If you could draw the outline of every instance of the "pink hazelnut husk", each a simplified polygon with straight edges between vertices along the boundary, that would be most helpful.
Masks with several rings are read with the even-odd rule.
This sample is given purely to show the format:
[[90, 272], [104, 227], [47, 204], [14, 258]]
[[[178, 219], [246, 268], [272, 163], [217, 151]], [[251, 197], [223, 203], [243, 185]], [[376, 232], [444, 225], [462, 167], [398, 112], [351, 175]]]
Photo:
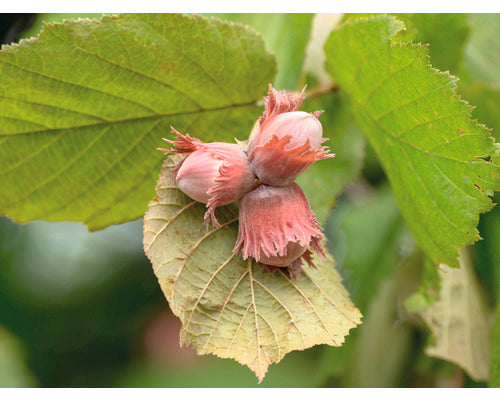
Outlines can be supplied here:
[[204, 217], [205, 224], [208, 228], [210, 220], [215, 227], [221, 227], [215, 216], [215, 208], [239, 200], [256, 186], [256, 177], [251, 169], [247, 155], [240, 145], [220, 142], [205, 143], [198, 139], [180, 133], [172, 127], [172, 131], [176, 134], [176, 140], [163, 139], [173, 145], [173, 149], [159, 149], [167, 153], [187, 154], [173, 169], [175, 181], [180, 190], [198, 202], [205, 203], [208, 209]]
[[268, 122], [276, 116], [283, 113], [297, 111], [305, 97], [304, 95], [305, 87], [300, 94], [294, 92], [283, 90], [279, 91], [273, 88], [271, 84], [269, 84], [268, 96], [264, 97], [265, 105], [263, 116], [258, 119], [251, 132], [248, 145], [252, 148], [257, 144], [261, 144], [261, 130], [267, 122]]
[[324, 238], [321, 227], [317, 221], [302, 190], [295, 182], [287, 186], [277, 187], [261, 185], [247, 194], [240, 200], [239, 223], [239, 229], [234, 251], [241, 251], [243, 259], [252, 257], [262, 266], [272, 271], [278, 267], [286, 267], [297, 275], [300, 271], [304, 260], [312, 264], [310, 248], [317, 252], [320, 256], [324, 258], [324, 250], [321, 242]]
[[265, 98], [265, 108], [264, 115], [253, 128], [248, 143], [247, 152], [253, 171], [262, 183], [273, 186], [286, 186], [292, 182], [314, 162], [323, 159], [333, 157], [333, 154], [328, 154], [329, 148], [321, 146], [324, 142], [322, 126], [318, 118], [322, 111], [311, 113], [297, 110], [304, 97], [302, 92], [298, 97], [294, 97], [290, 92], [282, 91], [277, 91], [270, 86], [269, 91], [269, 96]]

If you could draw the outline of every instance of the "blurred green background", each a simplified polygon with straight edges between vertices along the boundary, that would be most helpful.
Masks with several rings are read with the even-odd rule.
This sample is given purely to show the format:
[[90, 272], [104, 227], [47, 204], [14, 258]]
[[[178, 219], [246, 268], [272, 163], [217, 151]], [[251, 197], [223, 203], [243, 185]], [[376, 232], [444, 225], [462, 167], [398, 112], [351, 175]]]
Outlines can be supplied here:
[[[401, 216], [383, 173], [370, 148], [366, 148], [366, 157], [362, 175], [339, 199], [326, 224], [329, 246], [354, 302], [365, 316], [361, 327], [352, 331], [342, 348], [320, 346], [287, 355], [281, 364], [271, 366], [261, 386], [250, 370], [234, 361], [195, 355], [191, 348], [179, 348], [179, 321], [172, 315], [142, 248], [142, 220], [111, 227], [91, 234], [83, 224], [34, 222], [21, 226], [4, 217], [0, 217], [0, 387], [367, 387], [462, 387], [487, 386], [470, 379], [465, 372], [452, 363], [425, 355], [423, 349], [429, 339], [429, 333], [423, 322], [404, 312], [403, 300], [418, 284], [421, 272], [422, 258]], [[498, 207], [481, 218], [479, 230], [484, 240], [470, 250], [474, 265], [490, 306], [496, 303], [500, 265], [500, 211]], [[466, 51], [473, 54], [464, 63], [480, 60], [460, 72], [475, 75], [477, 82], [498, 85], [500, 73], [487, 67], [492, 63], [480, 61], [496, 48], [487, 40], [499, 32], [498, 14], [492, 23], [484, 25], [478, 17], [472, 15], [472, 22], [482, 29], [468, 39]], [[0, 41], [9, 43], [38, 34], [43, 19], [57, 21], [78, 15], [0, 14]], [[497, 124], [498, 91], [488, 89], [491, 95], [485, 99], [483, 86], [468, 85], [460, 88], [474, 104], [484, 103], [475, 116], [495, 129]], [[259, 25], [259, 18], [254, 18], [252, 23]]]

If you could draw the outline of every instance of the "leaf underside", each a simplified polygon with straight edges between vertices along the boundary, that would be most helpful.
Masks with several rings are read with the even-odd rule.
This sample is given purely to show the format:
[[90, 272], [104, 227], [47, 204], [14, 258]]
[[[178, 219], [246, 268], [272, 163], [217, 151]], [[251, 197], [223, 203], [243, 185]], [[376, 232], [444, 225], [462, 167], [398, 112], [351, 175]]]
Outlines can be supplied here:
[[84, 221], [91, 230], [141, 217], [153, 195], [157, 174], [162, 164], [162, 154], [155, 150], [170, 133], [170, 124], [182, 132], [193, 131], [200, 139], [226, 141], [246, 137], [260, 110], [255, 104], [265, 93], [276, 72], [275, 58], [265, 50], [261, 36], [245, 26], [202, 17], [161, 14], [125, 14], [117, 16], [104, 16], [101, 21], [82, 19], [45, 26], [39, 37], [26, 40], [11, 46], [4, 46], [0, 52], [0, 173], [0, 212], [22, 222], [38, 219]]
[[479, 240], [477, 225], [480, 213], [490, 210], [493, 204], [490, 198], [494, 190], [500, 190], [500, 167], [494, 158], [497, 148], [487, 128], [470, 119], [471, 107], [455, 94], [455, 78], [430, 67], [427, 47], [420, 44], [392, 42], [390, 38], [405, 26], [394, 17], [379, 16], [349, 22], [332, 33], [325, 46], [327, 57], [327, 70], [349, 96], [358, 125], [374, 149], [388, 177], [402, 213], [416, 240], [434, 262], [457, 266], [458, 249]]
[[289, 351], [306, 349], [318, 344], [341, 345], [349, 330], [360, 323], [361, 314], [353, 305], [330, 256], [323, 262], [316, 260], [317, 269], [306, 267], [298, 279], [291, 279], [282, 272], [271, 273], [252, 262], [244, 261], [240, 255], [232, 252], [236, 240], [238, 225], [238, 209], [235, 204], [217, 208], [217, 218], [223, 227], [206, 231], [203, 222], [205, 206], [192, 200], [175, 187], [171, 170], [180, 157], [170, 157], [165, 162], [157, 184], [157, 198], [151, 202], [144, 218], [144, 249], [153, 265], [155, 273], [172, 310], [182, 321], [181, 344], [193, 346], [199, 354], [214, 354], [223, 358], [232, 358], [249, 367], [261, 381], [266, 373], [270, 364], [279, 362]]

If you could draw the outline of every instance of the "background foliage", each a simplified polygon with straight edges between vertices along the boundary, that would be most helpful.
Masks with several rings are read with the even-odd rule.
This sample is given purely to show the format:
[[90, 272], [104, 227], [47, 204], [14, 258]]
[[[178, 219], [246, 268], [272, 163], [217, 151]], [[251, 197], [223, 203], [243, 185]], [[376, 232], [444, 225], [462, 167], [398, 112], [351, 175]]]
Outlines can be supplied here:
[[[355, 88], [334, 70], [346, 72], [355, 58], [335, 55], [351, 35], [360, 43], [358, 15], [344, 15], [352, 28], [342, 28], [331, 36], [326, 47], [329, 69], [340, 90], [318, 86], [315, 77], [301, 71], [313, 20], [313, 15], [221, 15], [217, 17], [242, 22], [262, 33], [262, 40], [250, 29], [239, 28], [237, 35], [247, 37], [247, 50], [262, 54], [263, 45], [276, 55], [276, 67], [272, 58], [255, 58], [255, 66], [229, 63], [227, 67], [247, 73], [264, 64], [253, 84], [234, 90], [228, 98], [211, 96], [212, 91], [197, 94], [195, 100], [203, 103], [193, 108], [180, 100], [175, 125], [205, 139], [229, 140], [235, 136], [243, 140], [262, 107], [251, 105], [265, 93], [266, 80], [276, 73], [276, 87], [294, 90], [306, 84], [318, 93], [303, 104], [305, 110], [325, 109], [322, 119], [329, 144], [338, 157], [314, 165], [299, 180], [326, 229], [329, 245], [353, 302], [364, 315], [363, 324], [351, 332], [342, 348], [320, 346], [289, 354], [277, 365], [272, 365], [261, 386], [500, 386], [500, 313], [490, 325], [500, 289], [500, 214], [496, 208], [479, 218], [478, 232], [485, 239], [468, 248], [457, 290], [471, 295], [477, 311], [455, 315], [461, 335], [444, 346], [440, 338], [448, 330], [457, 332], [457, 326], [432, 324], [431, 314], [446, 315], [465, 301], [463, 296], [437, 302], [448, 286], [442, 285], [434, 264], [421, 251], [422, 240], [408, 221], [408, 204], [393, 195], [394, 174], [384, 160], [386, 152], [378, 137], [366, 135], [368, 121], [351, 100], [374, 90], [365, 84]], [[0, 386], [256, 386], [255, 375], [233, 361], [201, 356], [178, 346], [179, 323], [169, 310], [141, 247], [141, 220], [113, 226], [91, 234], [81, 224], [34, 222], [21, 226], [4, 217], [0, 221]], [[492, 129], [498, 143], [499, 74], [495, 57], [499, 54], [500, 20], [499, 15], [397, 15], [407, 30], [392, 29], [381, 41], [375, 61], [382, 65], [366, 71], [381, 71], [387, 51], [399, 52], [402, 59], [422, 50], [410, 43], [429, 43], [430, 63], [459, 77], [457, 92], [476, 107], [471, 115]], [[11, 134], [46, 129], [47, 117], [58, 116], [49, 129], [67, 128], [87, 146], [89, 138], [77, 123], [91, 117], [37, 112], [37, 104], [28, 108], [15, 106], [32, 94], [33, 82], [39, 87], [47, 80], [62, 79], [61, 93], [68, 93], [67, 82], [91, 85], [83, 80], [82, 69], [93, 68], [90, 59], [112, 50], [98, 40], [78, 43], [75, 50], [61, 51], [61, 56], [75, 61], [73, 71], [49, 78], [40, 75], [58, 72], [48, 67], [40, 74], [15, 68], [28, 53], [9, 53], [0, 64], [3, 75], [13, 73], [24, 85], [4, 86], [2, 93], [11, 121], [2, 121], [2, 132]], [[145, 84], [144, 68], [159, 67], [150, 76], [158, 76], [161, 66], [150, 61], [141, 65], [119, 58], [110, 60], [119, 66], [98, 69], [105, 84], [112, 75], [117, 81], [105, 89], [116, 97], [105, 101], [96, 94], [90, 99], [104, 106], [97, 116], [105, 129], [116, 130], [115, 140], [127, 147], [135, 138], [129, 125], [141, 118], [151, 118], [152, 139], [137, 143], [156, 148], [155, 140], [172, 122], [149, 96], [134, 98], [146, 108], [117, 106], [117, 96], [133, 96], [132, 86]], [[114, 216], [96, 222], [88, 217], [101, 198], [109, 202], [102, 193], [91, 205], [80, 181], [68, 173], [66, 179], [75, 185], [74, 197], [81, 202], [79, 217], [62, 214], [51, 219], [86, 221], [92, 229], [138, 217], [147, 206], [126, 195], [122, 209], [130, 213], [128, 217]], [[2, 169], [24, 164], [40, 145], [16, 137], [0, 148], [8, 158]], [[3, 40], [7, 42], [38, 34], [42, 20], [59, 21], [68, 15], [38, 15], [29, 31], [12, 15]], [[34, 208], [20, 207], [19, 221], [43, 217], [44, 202], [64, 201], [53, 188], [26, 202]], [[85, 88], [78, 88], [69, 101], [65, 97], [49, 99], [52, 106], [82, 110]], [[2, 198], [15, 200], [26, 190], [4, 175]], [[38, 174], [48, 173], [41, 183], [57, 172], [43, 171], [33, 172], [36, 167], [26, 165], [25, 184], [33, 189], [41, 185]], [[65, 45], [57, 28], [46, 28], [47, 52]], [[142, 161], [152, 164], [149, 185], [153, 188], [162, 160], [132, 157], [131, 163]], [[200, 125], [183, 126], [183, 112], [200, 112]], [[423, 68], [408, 74], [422, 88], [431, 70]], [[106, 170], [121, 164], [110, 154], [95, 160]], [[108, 43], [139, 52], [139, 47], [125, 46], [109, 31]], [[15, 112], [32, 123], [19, 131], [20, 124], [11, 120]], [[214, 79], [221, 78], [217, 64], [205, 57]], [[385, 26], [399, 27], [401, 23], [383, 16], [376, 20]], [[443, 232], [438, 232], [457, 248], [466, 243]], [[210, 28], [202, 35], [204, 41], [216, 40], [218, 33]], [[119, 117], [106, 113], [122, 110], [128, 121], [110, 122]], [[471, 363], [465, 350], [471, 349], [483, 359]], [[435, 101], [440, 103], [454, 98], [447, 89]], [[223, 57], [237, 57], [239, 49], [227, 48]], [[447, 110], [468, 117], [455, 102]], [[123, 177], [118, 167], [116, 181], [132, 182], [135, 177]], [[167, 92], [156, 94], [165, 98], [166, 113], [172, 107]], [[180, 56], [156, 55], [175, 64]], [[185, 63], [180, 63], [179, 76], [190, 72]], [[375, 77], [365, 72], [362, 79], [376, 83]], [[390, 77], [381, 88], [391, 94]], [[463, 157], [470, 148], [470, 144], [457, 150]], [[123, 17], [121, 30], [133, 29]], [[231, 111], [229, 104], [248, 104]], [[166, 84], [179, 80], [160, 76]], [[371, 41], [383, 30], [374, 29]], [[130, 74], [130, 69], [140, 70], [142, 75]], [[184, 32], [202, 37], [187, 27]], [[209, 115], [203, 110], [219, 107]], [[419, 106], [412, 113], [423, 113]], [[392, 46], [401, 41], [409, 45]], [[387, 99], [398, 102], [397, 95]], [[443, 262], [439, 254], [434, 261]]]

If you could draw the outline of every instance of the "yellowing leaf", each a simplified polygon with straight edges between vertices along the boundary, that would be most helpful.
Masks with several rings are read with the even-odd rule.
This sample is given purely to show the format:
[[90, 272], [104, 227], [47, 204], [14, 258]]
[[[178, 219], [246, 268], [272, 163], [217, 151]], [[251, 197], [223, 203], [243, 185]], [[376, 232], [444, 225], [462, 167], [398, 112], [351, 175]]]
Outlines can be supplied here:
[[279, 362], [286, 354], [294, 350], [302, 350], [318, 344], [341, 346], [349, 330], [360, 323], [361, 314], [353, 305], [330, 256], [324, 263], [316, 259], [317, 269], [307, 267], [298, 279], [291, 279], [282, 272], [270, 273], [253, 262], [245, 261], [239, 255], [232, 252], [236, 240], [238, 225], [238, 209], [235, 204], [217, 209], [217, 218], [223, 227], [206, 231], [203, 223], [204, 205], [193, 201], [175, 187], [170, 169], [179, 158], [173, 157], [165, 161], [157, 186], [157, 198], [151, 202], [144, 218], [144, 249], [153, 265], [156, 276], [173, 312], [182, 320], [181, 343], [186, 345], [191, 344], [199, 354], [214, 354], [223, 358], [232, 358], [249, 367], [261, 381], [266, 373], [270, 364]]
[[461, 268], [453, 269], [443, 264], [440, 267], [441, 288], [438, 300], [431, 304], [426, 310], [420, 313], [433, 332], [433, 344], [426, 348], [427, 354], [454, 362], [462, 368], [476, 381], [487, 381], [489, 376], [490, 346], [490, 331], [488, 311], [479, 285], [474, 274], [471, 263], [467, 256], [462, 253], [459, 259]]

